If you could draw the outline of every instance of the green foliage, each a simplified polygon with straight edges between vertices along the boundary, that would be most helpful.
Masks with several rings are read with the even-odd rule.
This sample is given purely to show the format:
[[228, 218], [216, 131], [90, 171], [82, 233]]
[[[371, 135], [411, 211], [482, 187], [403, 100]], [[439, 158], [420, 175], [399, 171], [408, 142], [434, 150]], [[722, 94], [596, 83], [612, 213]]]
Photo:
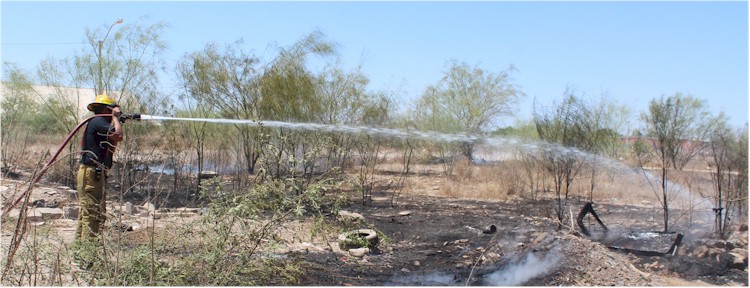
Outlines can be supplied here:
[[[510, 74], [512, 68], [496, 74], [487, 72], [479, 68], [471, 67], [464, 63], [459, 63], [453, 60], [449, 69], [435, 86], [430, 86], [426, 88], [413, 109], [414, 119], [420, 129], [448, 133], [478, 133], [487, 131], [498, 117], [512, 115], [514, 107], [522, 93], [515, 86], [510, 83]], [[465, 156], [471, 159], [473, 152], [473, 145], [469, 143], [464, 143], [461, 148]]]
[[70, 111], [74, 109], [71, 103], [63, 102], [57, 99], [52, 98], [45, 101], [43, 105], [32, 110], [33, 111], [37, 111], [29, 120], [28, 127], [32, 127], [34, 132], [40, 134], [63, 134], [70, 131], [76, 122], [74, 117], [69, 114], [61, 114], [53, 111]]
[[683, 145], [690, 139], [705, 139], [705, 134], [708, 130], [706, 120], [710, 118], [705, 108], [705, 101], [678, 93], [670, 96], [652, 100], [649, 105], [647, 112], [641, 113], [641, 118], [647, 128], [647, 135], [655, 140], [653, 144], [658, 157], [662, 160], [664, 168], [683, 169], [700, 151], [700, 146]]
[[499, 128], [493, 132], [494, 135], [503, 136], [509, 136], [521, 138], [521, 139], [534, 140], [539, 138], [537, 128], [535, 122], [532, 120], [522, 122], [518, 122], [513, 126], [508, 126], [501, 128]]
[[1, 120], [3, 140], [6, 140], [10, 132], [25, 127], [30, 127], [29, 123], [32, 121], [36, 105], [31, 98], [33, 94], [33, 89], [26, 75], [12, 64], [6, 62], [4, 73], [10, 80], [2, 83], [3, 89], [2, 109]]
[[315, 122], [326, 124], [345, 124], [352, 125], [361, 124], [361, 119], [362, 111], [369, 101], [369, 95], [365, 93], [365, 87], [369, 83], [369, 79], [360, 71], [361, 67], [358, 67], [349, 72], [345, 72], [339, 66], [328, 67], [316, 77], [316, 87], [317, 87], [322, 110], [316, 115]]
[[650, 143], [644, 142], [649, 140], [648, 139], [638, 138], [632, 147], [633, 154], [642, 167], [649, 163], [654, 159], [654, 155], [650, 148], [651, 147]]
[[[161, 22], [146, 24], [150, 20], [145, 17], [139, 19], [125, 22], [116, 26], [107, 23], [93, 30], [86, 30], [87, 39], [93, 49], [89, 51], [82, 51], [80, 55], [75, 58], [78, 63], [84, 63], [90, 67], [84, 71], [91, 73], [85, 78], [92, 82], [94, 87], [98, 87], [99, 71], [98, 56], [101, 56], [102, 76], [102, 82], [104, 86], [99, 88], [114, 97], [116, 101], [122, 105], [123, 111], [136, 111], [140, 113], [163, 113], [164, 107], [168, 107], [158, 89], [159, 80], [158, 75], [159, 71], [166, 69], [166, 59], [162, 56], [168, 47], [162, 38], [162, 34], [167, 27], [167, 23]], [[99, 55], [99, 40], [102, 46], [101, 55]], [[112, 32], [109, 38], [104, 39], [108, 32]]]
[[4, 92], [2, 103], [2, 130], [5, 132], [11, 132], [15, 129], [22, 129], [35, 134], [63, 133], [68, 131], [70, 123], [75, 123], [75, 117], [69, 114], [61, 113], [63, 111], [69, 111], [73, 109], [73, 105], [55, 98], [43, 99], [38, 99], [38, 92], [34, 90], [30, 76], [25, 72], [10, 63], [6, 63], [5, 73], [9, 81], [3, 82]]
[[127, 254], [120, 258], [122, 260], [119, 264], [117, 277], [108, 277], [106, 275], [115, 271], [108, 271], [103, 269], [106, 267], [112, 269], [114, 261], [107, 266], [102, 263], [95, 263], [94, 273], [100, 274], [100, 283], [107, 286], [183, 286], [188, 284], [190, 270], [178, 263], [171, 263], [154, 259], [156, 251], [151, 250], [149, 246], [145, 245], [140, 245], [123, 251]]
[[287, 121], [308, 122], [316, 118], [317, 114], [321, 113], [323, 109], [317, 90], [315, 76], [305, 68], [308, 55], [316, 55], [324, 57], [335, 54], [335, 44], [325, 41], [322, 33], [316, 31], [303, 38], [287, 49], [280, 48], [279, 54], [264, 71], [259, 80], [260, 86], [259, 115], [264, 119]]
[[[209, 199], [209, 213], [202, 219], [203, 235], [209, 236], [194, 249], [199, 252], [190, 258], [195, 267], [200, 267], [199, 283], [222, 286], [231, 285], [266, 285], [272, 282], [265, 278], [270, 272], [280, 267], [268, 267], [274, 265], [259, 265], [256, 259], [261, 256], [257, 254], [262, 244], [261, 239], [274, 239], [275, 227], [290, 217], [301, 216], [310, 213], [321, 215], [323, 206], [330, 203], [322, 194], [331, 184], [325, 181], [309, 186], [302, 192], [298, 193], [284, 181], [275, 180], [259, 183], [249, 190], [245, 191], [226, 192], [217, 182], [206, 183], [202, 192], [204, 197]], [[300, 271], [291, 265], [281, 269], [292, 284]]]

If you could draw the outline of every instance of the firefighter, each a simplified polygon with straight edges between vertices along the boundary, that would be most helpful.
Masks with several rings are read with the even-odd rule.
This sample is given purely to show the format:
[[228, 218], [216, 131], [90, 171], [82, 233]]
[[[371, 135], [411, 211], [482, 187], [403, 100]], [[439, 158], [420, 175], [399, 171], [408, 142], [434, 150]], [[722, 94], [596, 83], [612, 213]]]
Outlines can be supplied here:
[[88, 104], [87, 109], [95, 114], [107, 114], [95, 117], [88, 122], [81, 143], [81, 156], [80, 165], [77, 175], [77, 188], [80, 207], [75, 237], [78, 244], [91, 243], [99, 235], [100, 229], [106, 219], [106, 194], [104, 188], [108, 171], [112, 166], [112, 158], [116, 144], [123, 140], [121, 123], [119, 117], [122, 113], [120, 107], [112, 98], [104, 93], [95, 97], [92, 103]]

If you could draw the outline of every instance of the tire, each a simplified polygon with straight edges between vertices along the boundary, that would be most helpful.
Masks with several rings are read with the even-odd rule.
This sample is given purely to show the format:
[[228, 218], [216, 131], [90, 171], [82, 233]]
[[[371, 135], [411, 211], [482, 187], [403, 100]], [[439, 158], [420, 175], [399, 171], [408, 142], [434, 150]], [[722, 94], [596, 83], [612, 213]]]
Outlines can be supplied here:
[[341, 249], [350, 249], [367, 247], [368, 248], [372, 248], [376, 246], [379, 242], [379, 238], [376, 231], [369, 229], [359, 229], [339, 234], [338, 239], [339, 245]]

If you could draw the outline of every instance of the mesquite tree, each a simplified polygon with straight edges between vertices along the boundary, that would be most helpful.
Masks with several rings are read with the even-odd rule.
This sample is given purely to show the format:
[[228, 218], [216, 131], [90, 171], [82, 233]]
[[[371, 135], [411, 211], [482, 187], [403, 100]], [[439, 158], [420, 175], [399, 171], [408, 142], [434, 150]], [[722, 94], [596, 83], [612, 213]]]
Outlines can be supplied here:
[[552, 177], [557, 203], [556, 212], [559, 223], [558, 228], [560, 228], [566, 215], [565, 211], [568, 206], [571, 185], [582, 169], [585, 163], [576, 153], [575, 147], [584, 146], [587, 132], [584, 128], [585, 118], [585, 112], [580, 100], [575, 97], [571, 91], [567, 89], [565, 98], [561, 104], [547, 110], [534, 106], [534, 118], [540, 139], [546, 141], [547, 145], [541, 151], [542, 165]]
[[681, 170], [693, 159], [697, 156], [704, 147], [700, 141], [690, 141], [705, 139], [706, 127], [706, 121], [709, 117], [705, 109], [704, 101], [693, 97], [677, 93], [671, 96], [652, 100], [649, 105], [647, 112], [641, 113], [641, 118], [646, 126], [647, 134], [651, 139], [651, 149], [646, 151], [652, 151], [654, 158], [659, 161], [661, 192], [660, 203], [663, 209], [664, 232], [669, 232], [669, 203], [678, 191], [670, 190], [668, 174], [670, 170]]
[[[493, 73], [485, 70], [452, 60], [449, 69], [437, 83], [426, 88], [418, 101], [414, 110], [416, 118], [422, 129], [448, 133], [467, 133], [474, 134], [484, 132], [491, 128], [500, 117], [513, 115], [518, 100], [523, 94], [511, 81], [512, 67], [498, 73]], [[473, 155], [473, 143], [464, 143], [460, 148], [463, 155], [472, 161]]]
[[[210, 107], [220, 116], [225, 118], [250, 120], [311, 121], [323, 109], [318, 96], [317, 77], [306, 66], [308, 56], [319, 56], [324, 57], [336, 55], [335, 44], [324, 39], [324, 35], [316, 31], [304, 37], [290, 46], [278, 48], [278, 53], [274, 59], [266, 61], [243, 50], [241, 40], [220, 49], [216, 44], [208, 44], [203, 50], [186, 55], [178, 67], [179, 76], [186, 90], [186, 95], [196, 102], [204, 103]], [[241, 143], [247, 172], [254, 173], [259, 159], [263, 158], [264, 163], [275, 165], [276, 177], [280, 176], [283, 153], [293, 157], [298, 146], [305, 139], [297, 132], [244, 125], [235, 125]], [[271, 149], [267, 146], [271, 143], [277, 145]]]
[[715, 191], [714, 195], [715, 231], [717, 238], [724, 239], [729, 236], [730, 226], [735, 215], [742, 215], [742, 208], [747, 202], [747, 142], [747, 126], [737, 132], [729, 128], [723, 113], [711, 121], [712, 127], [709, 133], [708, 152], [704, 157], [710, 169]]

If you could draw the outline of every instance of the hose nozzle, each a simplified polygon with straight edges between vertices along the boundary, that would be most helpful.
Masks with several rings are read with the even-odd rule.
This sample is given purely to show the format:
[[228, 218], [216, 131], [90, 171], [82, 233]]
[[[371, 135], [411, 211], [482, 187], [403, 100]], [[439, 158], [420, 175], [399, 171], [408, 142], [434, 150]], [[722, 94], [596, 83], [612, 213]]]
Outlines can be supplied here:
[[119, 118], [119, 119], [121, 123], [125, 123], [126, 120], [131, 119], [135, 120], [139, 120], [141, 119], [141, 115], [136, 113], [132, 114], [122, 114]]

